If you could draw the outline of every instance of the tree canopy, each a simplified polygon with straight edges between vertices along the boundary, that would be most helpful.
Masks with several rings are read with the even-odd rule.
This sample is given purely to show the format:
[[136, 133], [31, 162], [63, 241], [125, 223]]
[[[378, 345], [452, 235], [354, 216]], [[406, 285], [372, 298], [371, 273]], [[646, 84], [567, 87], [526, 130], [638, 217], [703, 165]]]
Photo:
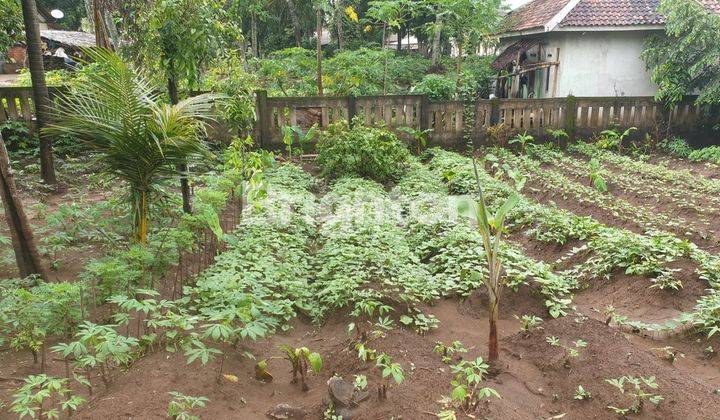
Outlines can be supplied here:
[[657, 95], [659, 99], [677, 103], [686, 95], [699, 92], [698, 102], [706, 104], [720, 104], [720, 16], [712, 12], [696, 0], [662, 0], [660, 10], [667, 18], [666, 31], [665, 35], [650, 38], [647, 42], [643, 57], [652, 73], [652, 79], [659, 87]]

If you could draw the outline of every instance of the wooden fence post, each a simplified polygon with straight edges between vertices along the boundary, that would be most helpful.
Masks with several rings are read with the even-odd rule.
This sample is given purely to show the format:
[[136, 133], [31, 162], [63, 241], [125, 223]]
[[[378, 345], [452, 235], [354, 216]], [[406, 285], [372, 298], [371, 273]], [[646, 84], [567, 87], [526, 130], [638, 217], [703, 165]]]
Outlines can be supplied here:
[[430, 121], [428, 101], [428, 96], [424, 94], [420, 96], [420, 128], [418, 128], [422, 131], [429, 129]]
[[269, 141], [269, 125], [270, 127], [269, 115], [267, 115], [267, 90], [256, 90], [256, 103], [257, 123], [259, 127], [259, 146], [262, 147], [266, 145]]
[[356, 115], [357, 115], [356, 102], [356, 98], [354, 95], [350, 94], [347, 98], [347, 108], [348, 122], [348, 126], [351, 127], [353, 126], [353, 120]]
[[490, 117], [489, 126], [494, 126], [500, 123], [500, 99], [498, 98], [493, 98], [491, 101], [491, 110]]
[[564, 129], [568, 135], [568, 139], [570, 142], [574, 142], [576, 133], [577, 113], [577, 98], [572, 95], [568, 95], [566, 99], [565, 121], [565, 125]]

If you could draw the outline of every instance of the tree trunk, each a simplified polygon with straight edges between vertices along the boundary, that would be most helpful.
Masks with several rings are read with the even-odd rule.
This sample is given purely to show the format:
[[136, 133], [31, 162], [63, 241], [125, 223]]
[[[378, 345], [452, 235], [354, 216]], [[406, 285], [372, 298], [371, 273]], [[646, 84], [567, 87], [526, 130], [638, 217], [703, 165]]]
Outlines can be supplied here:
[[397, 39], [397, 52], [400, 53], [402, 52], [402, 43], [403, 33], [402, 28], [398, 28]]
[[16, 188], [8, 154], [0, 131], [0, 196], [3, 204], [5, 216], [9, 229], [15, 255], [20, 275], [23, 278], [33, 274], [39, 275], [42, 279], [47, 280], [34, 240], [32, 232]]
[[44, 182], [55, 185], [56, 181], [52, 151], [52, 139], [42, 130], [50, 121], [50, 100], [45, 77], [40, 34], [38, 22], [38, 14], [35, 0], [22, 0], [23, 19], [25, 27], [27, 53], [33, 89], [33, 100], [35, 104], [35, 111], [40, 144], [40, 154], [41, 176]]
[[302, 34], [299, 16], [298, 10], [294, 0], [287, 0], [288, 5], [292, 23], [294, 35], [297, 47], [301, 47], [302, 38]]
[[135, 232], [134, 233], [135, 240], [142, 245], [147, 245], [148, 241], [149, 211], [149, 206], [147, 192], [143, 191], [132, 191], [132, 196], [134, 199], [133, 205], [135, 214], [134, 227]]
[[323, 96], [322, 68], [322, 31], [323, 13], [321, 9], [317, 9], [316, 14], [316, 37], [317, 39], [316, 43], [317, 63], [317, 87], [319, 96]]
[[492, 363], [497, 361], [499, 358], [498, 335], [497, 326], [499, 318], [499, 297], [495, 295], [495, 292], [488, 290], [490, 298], [489, 299], [489, 306], [490, 311], [489, 324], [488, 353], [488, 361]]
[[383, 43], [382, 45], [384, 61], [383, 68], [383, 95], [387, 95], [387, 84], [388, 62], [388, 51], [385, 51], [385, 43], [386, 35], [387, 23], [383, 23], [383, 28], [382, 33]]
[[111, 49], [110, 41], [109, 40], [109, 36], [106, 31], [106, 25], [105, 25], [103, 13], [101, 9], [99, 0], [93, 0], [93, 18], [95, 35], [96, 45], [99, 48]]
[[252, 53], [255, 58], [259, 58], [258, 36], [257, 19], [257, 13], [252, 12], [251, 17], [251, 43]]
[[[188, 214], [192, 213], [192, 207], [190, 190], [187, 175], [188, 169], [186, 164], [182, 164], [177, 166], [177, 169], [180, 174], [181, 189], [183, 204], [183, 211]], [[172, 79], [168, 79], [168, 92], [171, 104], [176, 105], [179, 101], [179, 97], [176, 82]]]
[[344, 50], [345, 46], [344, 32], [343, 25], [343, 0], [336, 0], [336, 14], [335, 18], [338, 40], [338, 47], [340, 51]]
[[461, 73], [463, 58], [463, 50], [464, 44], [460, 41], [458, 44], [458, 55], [456, 63], [456, 88], [455, 99], [458, 99], [460, 95], [461, 79]]
[[440, 46], [442, 29], [443, 23], [442, 18], [439, 14], [436, 18], [435, 26], [435, 30], [433, 40], [432, 48], [431, 65], [434, 67], [438, 65], [440, 56]]

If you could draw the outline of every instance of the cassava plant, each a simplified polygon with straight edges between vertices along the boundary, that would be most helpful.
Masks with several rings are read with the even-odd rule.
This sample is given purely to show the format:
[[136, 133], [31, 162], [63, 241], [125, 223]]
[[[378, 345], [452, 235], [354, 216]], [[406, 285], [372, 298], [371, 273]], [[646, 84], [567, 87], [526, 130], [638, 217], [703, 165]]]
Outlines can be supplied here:
[[[499, 303], [503, 285], [500, 279], [502, 271], [502, 265], [500, 257], [502, 238], [507, 214], [516, 206], [519, 200], [518, 196], [513, 193], [506, 200], [503, 205], [498, 208], [494, 215], [490, 212], [486, 205], [476, 161], [472, 160], [478, 196], [477, 200], [466, 197], [458, 201], [458, 212], [476, 223], [482, 238], [488, 270], [488, 274], [481, 279], [485, 285], [488, 293], [489, 319], [488, 361], [492, 363], [497, 361], [499, 356], [497, 324], [499, 319]], [[480, 272], [474, 275], [481, 276]]]
[[209, 399], [205, 397], [198, 397], [185, 395], [179, 392], [174, 391], [169, 393], [172, 397], [171, 401], [168, 403], [167, 414], [171, 419], [178, 420], [198, 420], [201, 418], [192, 412], [199, 408], [204, 408]]
[[72, 395], [68, 384], [68, 380], [64, 378], [56, 378], [42, 374], [40, 375], [31, 375], [24, 379], [24, 385], [19, 388], [13, 396], [14, 398], [10, 411], [17, 414], [21, 418], [29, 417], [42, 420], [47, 419], [58, 419], [60, 415], [60, 410], [66, 411], [68, 417], [72, 416], [72, 412], [77, 410], [79, 406], [85, 402], [85, 399], [79, 396]]
[[619, 415], [635, 414], [639, 414], [642, 410], [647, 400], [656, 406], [664, 399], [662, 395], [651, 392], [657, 390], [659, 386], [654, 376], [645, 377], [625, 376], [619, 378], [605, 379], [607, 383], [618, 389], [628, 402], [627, 406], [621, 407], [613, 405], [608, 405], [607, 408]]
[[468, 361], [464, 360], [455, 365], [451, 365], [451, 370], [455, 374], [455, 378], [451, 383], [453, 389], [451, 395], [452, 400], [460, 404], [460, 407], [467, 412], [474, 411], [480, 401], [492, 397], [501, 398], [499, 393], [495, 389], [487, 387], [478, 387], [488, 373], [489, 365], [485, 363], [480, 356], [475, 361]]

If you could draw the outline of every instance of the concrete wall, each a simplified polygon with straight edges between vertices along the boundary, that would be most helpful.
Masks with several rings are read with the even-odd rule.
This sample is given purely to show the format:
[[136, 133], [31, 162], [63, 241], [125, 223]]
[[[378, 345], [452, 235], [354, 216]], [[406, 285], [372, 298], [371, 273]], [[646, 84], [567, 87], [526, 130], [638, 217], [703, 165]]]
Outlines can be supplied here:
[[[569, 95], [593, 97], [602, 96], [654, 96], [657, 90], [656, 86], [651, 80], [651, 75], [646, 69], [644, 61], [640, 57], [643, 50], [644, 40], [653, 32], [643, 30], [633, 31], [622, 31], [552, 32], [533, 36], [542, 39], [545, 43], [544, 51], [553, 57], [537, 57], [541, 61], [557, 61], [556, 52], [560, 47], [560, 63], [555, 97], [565, 97]], [[555, 67], [550, 72], [550, 86], [546, 89], [547, 69], [539, 71], [536, 76], [542, 79], [540, 98], [553, 96], [553, 85], [555, 78]], [[506, 47], [520, 38], [514, 37], [502, 40], [500, 52]]]
[[644, 41], [649, 33], [645, 31], [624, 31], [620, 32], [561, 32], [548, 34], [548, 51], [554, 51], [560, 47], [560, 62], [558, 78], [557, 96], [562, 97], [572, 94], [576, 96], [654, 96], [658, 88], [651, 80], [651, 76], [641, 58]]

